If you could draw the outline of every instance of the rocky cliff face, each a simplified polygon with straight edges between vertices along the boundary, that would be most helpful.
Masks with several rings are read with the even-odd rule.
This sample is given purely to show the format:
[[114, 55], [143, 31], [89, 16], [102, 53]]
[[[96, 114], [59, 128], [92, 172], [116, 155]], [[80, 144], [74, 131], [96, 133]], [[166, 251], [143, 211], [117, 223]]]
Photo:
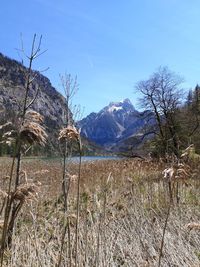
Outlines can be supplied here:
[[[31, 84], [28, 96], [28, 102], [29, 104], [34, 97], [38, 91], [37, 97], [33, 104], [29, 107], [32, 109], [40, 113], [44, 118], [44, 125], [46, 129], [48, 136], [48, 142], [44, 149], [41, 150], [41, 153], [57, 153], [58, 149], [58, 132], [61, 127], [63, 127], [66, 110], [65, 99], [51, 84], [48, 78], [36, 71], [32, 71], [31, 76], [35, 78]], [[22, 112], [25, 90], [26, 76], [28, 72], [27, 68], [18, 62], [7, 57], [6, 57], [0, 53], [0, 121], [1, 123], [7, 120], [15, 122], [15, 117]]]
[[[6, 112], [12, 110], [16, 112], [19, 112], [22, 106], [22, 101], [24, 98], [26, 77], [27, 73], [27, 69], [23, 65], [16, 61], [8, 58], [0, 54], [0, 110]], [[31, 88], [29, 94], [29, 101], [33, 98], [36, 93], [38, 86], [39, 90], [36, 100], [31, 107], [33, 109], [37, 111], [44, 116], [45, 122], [48, 128], [59, 128], [63, 123], [65, 108], [65, 100], [63, 96], [59, 93], [56, 90], [51, 84], [48, 78], [42, 75], [38, 72], [34, 71], [32, 74], [35, 78], [32, 83]]]
[[[81, 129], [81, 134], [96, 143], [103, 146], [107, 149], [115, 151], [120, 150], [126, 150], [130, 144], [127, 140], [135, 138], [136, 139], [144, 133], [144, 129], [148, 123], [146, 114], [138, 112], [131, 103], [129, 99], [124, 100], [116, 103], [112, 102], [107, 106], [97, 113], [92, 113], [88, 116], [79, 122], [78, 124]], [[137, 141], [138, 144], [143, 141]]]

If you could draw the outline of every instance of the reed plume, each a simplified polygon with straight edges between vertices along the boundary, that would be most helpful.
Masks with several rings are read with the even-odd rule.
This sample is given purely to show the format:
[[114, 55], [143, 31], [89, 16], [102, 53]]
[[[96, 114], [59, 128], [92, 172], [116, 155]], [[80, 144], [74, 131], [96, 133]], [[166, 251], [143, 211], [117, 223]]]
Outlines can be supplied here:
[[80, 139], [80, 135], [78, 131], [75, 127], [76, 126], [69, 126], [71, 125], [67, 126], [67, 127], [60, 130], [58, 139], [61, 141], [67, 140], [72, 141], [78, 141]]
[[190, 222], [192, 223], [188, 223], [185, 227], [190, 230], [200, 230], [200, 223]]
[[12, 194], [12, 196], [13, 200], [17, 200], [23, 202], [26, 200], [36, 199], [36, 195], [37, 196], [39, 191], [39, 187], [40, 183], [26, 183], [19, 186], [18, 187]]
[[41, 124], [43, 121], [43, 117], [37, 112], [30, 110], [31, 111], [27, 111], [25, 115], [25, 119], [23, 125], [21, 126], [20, 133], [20, 139], [30, 144], [31, 145], [36, 143], [37, 144], [42, 145], [42, 146], [46, 144], [47, 135], [43, 126], [41, 126]]

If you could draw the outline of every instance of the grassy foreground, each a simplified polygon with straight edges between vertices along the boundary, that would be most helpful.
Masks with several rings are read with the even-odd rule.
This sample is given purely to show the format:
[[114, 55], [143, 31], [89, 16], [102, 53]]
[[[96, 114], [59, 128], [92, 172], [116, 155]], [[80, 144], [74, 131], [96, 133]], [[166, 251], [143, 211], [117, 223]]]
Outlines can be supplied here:
[[[193, 267], [200, 267], [200, 168], [197, 164], [184, 170], [186, 176], [178, 177], [172, 185], [173, 191], [173, 203], [169, 205], [169, 184], [163, 176], [163, 170], [170, 166], [163, 163], [148, 162], [130, 159], [128, 160], [91, 162], [82, 164], [81, 179], [80, 212], [80, 218], [78, 242], [78, 267], [86, 266], [90, 267], [99, 266], [129, 266], [148, 267], [159, 266], [159, 258], [162, 266]], [[21, 210], [15, 227], [12, 250], [6, 249], [4, 264], [11, 267], [22, 266], [32, 267], [39, 266], [58, 266], [61, 247], [63, 245], [61, 266], [74, 266], [76, 210], [76, 188], [78, 165], [70, 163], [66, 165], [70, 182], [68, 214], [64, 214], [61, 192], [62, 176], [62, 164], [58, 161], [48, 161], [36, 159], [32, 160], [24, 159], [22, 165], [21, 179], [24, 183], [28, 181], [39, 182], [37, 196], [26, 200]], [[7, 177], [10, 169], [11, 159], [0, 157], [1, 207], [3, 203], [4, 196], [7, 186]], [[63, 230], [66, 226], [65, 240], [63, 241]], [[161, 245], [163, 241], [163, 248], [161, 254]]]

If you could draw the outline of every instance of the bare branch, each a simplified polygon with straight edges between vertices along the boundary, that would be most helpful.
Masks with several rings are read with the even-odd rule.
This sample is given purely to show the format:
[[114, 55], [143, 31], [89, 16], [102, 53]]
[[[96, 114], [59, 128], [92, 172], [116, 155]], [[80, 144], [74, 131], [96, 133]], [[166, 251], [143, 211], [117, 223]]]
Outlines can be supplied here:
[[38, 86], [37, 90], [35, 95], [28, 105], [27, 105], [26, 109], [27, 111], [30, 107], [35, 101], [38, 95], [40, 87]]

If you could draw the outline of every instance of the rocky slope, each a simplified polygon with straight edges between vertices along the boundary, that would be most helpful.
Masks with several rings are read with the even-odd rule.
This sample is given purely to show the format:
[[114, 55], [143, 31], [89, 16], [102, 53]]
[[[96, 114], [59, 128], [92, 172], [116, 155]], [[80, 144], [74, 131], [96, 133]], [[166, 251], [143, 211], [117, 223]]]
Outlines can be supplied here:
[[[34, 110], [35, 110], [44, 116], [44, 124], [46, 128], [48, 135], [48, 144], [45, 150], [54, 150], [54, 148], [58, 147], [57, 142], [58, 131], [62, 126], [64, 122], [64, 115], [66, 112], [65, 99], [51, 84], [48, 78], [36, 71], [32, 71], [31, 75], [34, 79], [30, 86], [30, 90], [28, 96], [28, 104], [32, 100], [38, 91], [37, 97], [33, 104], [29, 107]], [[26, 76], [28, 72], [27, 68], [20, 63], [5, 56], [0, 53], [0, 116], [0, 120], [11, 120], [17, 114], [21, 113], [23, 105], [23, 101], [25, 93]]]
[[[23, 65], [16, 61], [8, 58], [0, 54], [0, 108], [2, 111], [6, 111], [10, 110], [19, 111], [22, 105], [22, 100], [24, 97], [25, 89], [24, 89], [26, 78], [27, 73], [27, 69]], [[34, 71], [32, 74], [35, 78], [31, 86], [31, 89], [29, 95], [29, 99], [33, 98], [39, 86], [39, 92], [35, 102], [31, 107], [33, 109], [37, 111], [43, 115], [46, 123], [48, 127], [59, 127], [63, 123], [65, 107], [65, 100], [63, 96], [59, 93], [56, 90], [51, 84], [48, 78], [42, 75], [38, 72]]]

